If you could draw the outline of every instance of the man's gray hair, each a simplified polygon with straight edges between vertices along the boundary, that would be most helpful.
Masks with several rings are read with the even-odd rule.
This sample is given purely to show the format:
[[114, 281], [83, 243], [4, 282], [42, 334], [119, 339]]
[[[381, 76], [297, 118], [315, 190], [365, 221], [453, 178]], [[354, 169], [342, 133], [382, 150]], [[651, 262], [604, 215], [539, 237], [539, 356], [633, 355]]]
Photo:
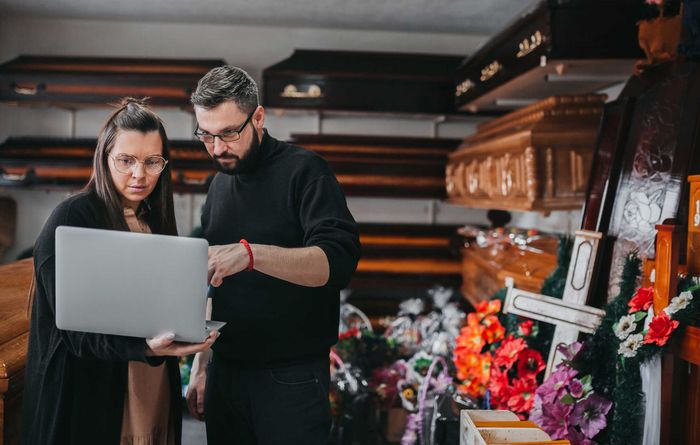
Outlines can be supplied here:
[[231, 100], [239, 107], [242, 112], [247, 114], [253, 112], [259, 103], [257, 84], [249, 74], [240, 68], [228, 65], [225, 65], [211, 70], [200, 79], [196, 89], [191, 96], [191, 103], [195, 106], [208, 110], [216, 107], [226, 101]]

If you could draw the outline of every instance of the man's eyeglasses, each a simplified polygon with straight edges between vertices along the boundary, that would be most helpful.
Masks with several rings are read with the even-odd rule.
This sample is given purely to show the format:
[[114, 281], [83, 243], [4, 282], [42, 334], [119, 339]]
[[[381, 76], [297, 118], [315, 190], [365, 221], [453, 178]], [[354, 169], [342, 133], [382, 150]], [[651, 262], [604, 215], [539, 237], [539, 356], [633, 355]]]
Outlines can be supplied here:
[[148, 157], [142, 161], [133, 156], [124, 154], [118, 154], [118, 155], [110, 157], [113, 161], [116, 170], [121, 173], [129, 173], [133, 171], [139, 163], [142, 163], [146, 172], [154, 175], [162, 172], [168, 162], [164, 157], [156, 155]]
[[245, 121], [237, 130], [233, 130], [227, 131], [223, 133], [217, 134], [212, 134], [205, 132], [200, 131], [198, 127], [193, 134], [202, 142], [207, 144], [211, 144], [215, 142], [215, 138], [218, 137], [221, 141], [226, 142], [235, 142], [239, 140], [242, 132], [250, 121], [252, 117], [256, 110], [250, 113]]

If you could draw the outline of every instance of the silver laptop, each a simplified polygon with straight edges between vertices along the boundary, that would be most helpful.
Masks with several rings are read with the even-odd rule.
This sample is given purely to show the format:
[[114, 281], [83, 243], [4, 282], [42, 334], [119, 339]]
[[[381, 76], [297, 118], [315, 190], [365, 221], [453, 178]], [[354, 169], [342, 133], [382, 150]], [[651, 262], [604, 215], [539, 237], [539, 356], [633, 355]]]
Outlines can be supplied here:
[[205, 321], [206, 313], [208, 244], [204, 239], [60, 226], [56, 230], [56, 321], [58, 329], [149, 338], [168, 332], [175, 333], [175, 341], [202, 342], [211, 331], [220, 329], [226, 323]]

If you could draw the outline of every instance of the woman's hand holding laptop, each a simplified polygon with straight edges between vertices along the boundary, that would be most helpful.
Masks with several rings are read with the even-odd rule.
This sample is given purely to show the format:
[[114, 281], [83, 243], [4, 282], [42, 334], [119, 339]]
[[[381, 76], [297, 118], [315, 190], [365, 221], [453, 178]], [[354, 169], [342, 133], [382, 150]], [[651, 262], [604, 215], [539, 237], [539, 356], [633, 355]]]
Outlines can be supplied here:
[[219, 335], [218, 331], [212, 331], [204, 342], [198, 343], [174, 342], [174, 333], [167, 333], [145, 340], [149, 348], [146, 352], [146, 356], [185, 356], [201, 352], [210, 348]]

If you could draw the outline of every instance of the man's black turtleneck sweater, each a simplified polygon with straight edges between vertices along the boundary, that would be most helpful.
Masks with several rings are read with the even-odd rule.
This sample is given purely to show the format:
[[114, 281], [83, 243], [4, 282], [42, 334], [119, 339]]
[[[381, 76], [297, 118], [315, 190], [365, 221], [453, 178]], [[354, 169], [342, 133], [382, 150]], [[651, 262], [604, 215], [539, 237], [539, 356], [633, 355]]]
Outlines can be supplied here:
[[329, 347], [337, 341], [339, 314], [339, 290], [347, 286], [360, 256], [360, 246], [357, 225], [347, 207], [343, 192], [327, 163], [315, 153], [272, 138], [265, 130], [260, 146], [261, 158], [252, 171], [233, 175], [218, 173], [211, 184], [202, 215], [202, 225], [205, 237], [211, 245], [236, 243], [243, 238], [252, 243], [291, 248], [317, 246], [325, 252], [329, 262], [330, 276], [326, 285], [315, 288], [300, 286], [255, 271], [239, 273], [226, 278], [214, 292], [212, 319], [227, 322], [213, 348], [215, 353], [229, 360], [251, 363], [275, 363], [328, 355]]

